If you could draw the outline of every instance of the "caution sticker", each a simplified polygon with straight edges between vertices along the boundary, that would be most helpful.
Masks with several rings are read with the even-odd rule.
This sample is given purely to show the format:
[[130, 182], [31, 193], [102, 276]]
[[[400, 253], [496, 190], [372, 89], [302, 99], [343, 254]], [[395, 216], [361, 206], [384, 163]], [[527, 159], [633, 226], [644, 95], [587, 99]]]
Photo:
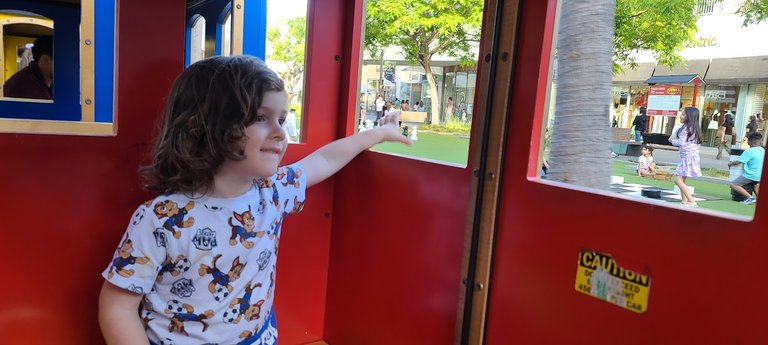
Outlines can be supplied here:
[[580, 292], [606, 301], [637, 313], [643, 313], [647, 310], [650, 285], [650, 277], [619, 267], [610, 255], [582, 250], [579, 255], [575, 285], [575, 289]]

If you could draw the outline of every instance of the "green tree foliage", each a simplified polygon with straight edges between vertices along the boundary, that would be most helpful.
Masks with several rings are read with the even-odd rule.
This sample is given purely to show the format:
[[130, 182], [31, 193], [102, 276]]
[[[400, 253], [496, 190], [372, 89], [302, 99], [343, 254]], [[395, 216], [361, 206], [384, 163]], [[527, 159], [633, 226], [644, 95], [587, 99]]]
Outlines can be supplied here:
[[476, 58], [472, 53], [470, 43], [479, 40], [480, 25], [482, 17], [483, 1], [479, 0], [368, 0], [364, 43], [372, 56], [378, 56], [383, 47], [394, 46], [401, 48], [407, 61], [421, 65], [424, 69], [430, 89], [431, 106], [430, 121], [434, 124], [439, 124], [439, 105], [436, 84], [431, 69], [432, 58], [437, 54], [451, 56], [464, 63], [472, 63]]
[[290, 104], [296, 103], [296, 98], [300, 92], [300, 83], [303, 75], [305, 64], [306, 17], [300, 16], [291, 19], [267, 30], [267, 38], [272, 48], [272, 52], [266, 57], [270, 60], [278, 61], [284, 64], [284, 68], [275, 68], [277, 74], [284, 80]]
[[652, 52], [659, 64], [669, 66], [681, 65], [684, 61], [678, 53], [684, 49], [685, 44], [693, 41], [698, 30], [696, 8], [697, 0], [616, 0], [615, 29], [613, 52], [614, 71], [618, 70], [618, 65], [625, 64], [635, 66], [636, 62], [631, 53], [644, 50]]
[[753, 24], [757, 24], [763, 21], [768, 20], [768, 0], [748, 0], [743, 2], [741, 6], [737, 12], [744, 17], [743, 26], [747, 26]]

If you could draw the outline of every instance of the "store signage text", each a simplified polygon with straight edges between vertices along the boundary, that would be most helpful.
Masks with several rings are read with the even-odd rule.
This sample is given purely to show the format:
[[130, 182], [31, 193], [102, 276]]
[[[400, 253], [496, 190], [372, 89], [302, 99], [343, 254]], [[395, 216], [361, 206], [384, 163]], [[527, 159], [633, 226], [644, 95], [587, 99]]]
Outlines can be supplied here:
[[717, 46], [717, 38], [715, 37], [709, 36], [711, 37], [698, 37], [693, 40], [693, 41], [686, 43], [685, 47], [688, 48], [694, 48], [713, 47]]

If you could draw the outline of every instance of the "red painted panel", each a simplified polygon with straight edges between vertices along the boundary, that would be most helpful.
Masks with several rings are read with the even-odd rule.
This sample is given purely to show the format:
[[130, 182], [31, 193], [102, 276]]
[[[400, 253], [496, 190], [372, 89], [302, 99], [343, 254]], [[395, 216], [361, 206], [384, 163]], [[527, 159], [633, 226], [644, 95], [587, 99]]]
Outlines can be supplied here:
[[0, 262], [4, 263], [4, 283], [0, 285], [0, 344], [70, 344], [103, 343], [97, 324], [97, 296], [103, 280], [99, 275], [107, 263], [136, 205], [148, 197], [141, 189], [137, 168], [146, 150], [156, 118], [171, 82], [183, 66], [183, 30], [166, 30], [157, 25], [183, 25], [184, 0], [155, 2], [143, 1], [121, 1], [119, 9], [119, 28], [117, 110], [119, 128], [117, 137], [98, 137], [0, 134], [0, 144], [3, 154], [3, 167], [0, 171], [0, 184], [4, 197], [0, 201], [3, 248], [0, 252]]
[[365, 152], [342, 171], [337, 178], [329, 276], [325, 334], [325, 340], [334, 345], [357, 344], [449, 344], [453, 342], [455, 316], [459, 289], [461, 260], [470, 176], [468, 170], [371, 152]]
[[[524, 159], [514, 159], [533, 145], [536, 150], [538, 139], [530, 137], [534, 127], [540, 129], [551, 39], [554, 0], [539, 2], [527, 2], [523, 6], [512, 107], [516, 116], [510, 116], [509, 135], [493, 267], [486, 339], [486, 344], [752, 344], [764, 342], [767, 337], [764, 316], [768, 301], [760, 297], [768, 278], [757, 272], [768, 259], [768, 203], [758, 204], [754, 222], [747, 223], [627, 201], [539, 184], [526, 179], [534, 171]], [[612, 254], [620, 266], [650, 275], [651, 285], [648, 311], [643, 314], [637, 314], [574, 291], [578, 253], [583, 248]], [[651, 226], [639, 226], [638, 217], [652, 218]]]

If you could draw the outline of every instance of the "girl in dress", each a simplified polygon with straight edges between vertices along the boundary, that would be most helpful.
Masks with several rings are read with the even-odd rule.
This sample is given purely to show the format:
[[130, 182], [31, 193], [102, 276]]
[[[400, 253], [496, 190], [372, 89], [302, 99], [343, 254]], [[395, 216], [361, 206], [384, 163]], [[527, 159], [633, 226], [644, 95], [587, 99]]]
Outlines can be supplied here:
[[638, 159], [638, 166], [637, 173], [638, 171], [638, 176], [643, 177], [650, 176], [656, 173], [656, 165], [652, 153], [654, 149], [650, 144], [643, 144], [641, 152], [642, 154]]
[[700, 154], [701, 138], [699, 126], [699, 109], [692, 107], [685, 107], [680, 116], [681, 127], [673, 131], [670, 141], [673, 145], [679, 147], [680, 160], [674, 173], [675, 177], [675, 183], [681, 191], [681, 204], [685, 206], [694, 207], [698, 206], [694, 200], [685, 182], [687, 177], [701, 177], [700, 158]]

